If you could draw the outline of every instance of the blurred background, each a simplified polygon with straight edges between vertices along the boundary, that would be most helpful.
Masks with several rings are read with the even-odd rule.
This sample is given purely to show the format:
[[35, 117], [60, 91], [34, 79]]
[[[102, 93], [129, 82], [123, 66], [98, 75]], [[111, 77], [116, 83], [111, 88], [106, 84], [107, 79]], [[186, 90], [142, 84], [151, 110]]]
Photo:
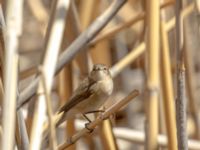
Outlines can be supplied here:
[[[124, 98], [136, 88], [140, 94], [127, 105], [119, 110], [95, 129], [93, 133], [84, 136], [68, 149], [79, 149], [83, 150], [98, 149], [141, 150], [146, 149], [177, 149], [177, 140], [168, 141], [177, 137], [176, 126], [176, 99], [178, 94], [177, 83], [177, 77], [179, 69], [177, 64], [181, 64], [184, 75], [183, 82], [184, 100], [186, 104], [186, 132], [190, 141], [188, 145], [189, 149], [200, 149], [200, 124], [199, 120], [200, 94], [200, 53], [199, 49], [200, 45], [200, 7], [199, 1], [187, 0], [183, 0], [180, 9], [176, 11], [176, 0], [160, 0], [160, 2], [140, 0], [128, 0], [117, 13], [102, 30], [79, 51], [71, 61], [67, 63], [55, 77], [52, 84], [51, 97], [53, 113], [66, 102], [82, 80], [88, 75], [92, 68], [93, 64], [104, 64], [110, 67], [114, 82], [114, 90], [105, 106], [107, 108]], [[49, 21], [53, 17], [51, 8], [55, 8], [56, 0], [28, 0], [22, 2], [22, 16], [21, 33], [18, 37], [18, 57], [19, 55], [17, 87], [18, 94], [25, 90], [36, 78], [40, 74], [38, 68], [42, 65], [46, 51], [46, 44], [50, 33], [48, 28], [51, 28]], [[65, 19], [65, 25], [59, 51], [59, 57], [77, 38], [81, 33], [85, 32], [92, 23], [109, 8], [114, 1], [112, 0], [71, 0]], [[77, 119], [68, 121], [57, 128], [57, 145], [62, 144], [67, 139], [83, 128], [86, 121], [81, 117], [77, 117]], [[25, 122], [25, 127], [29, 141], [31, 136], [32, 123], [35, 115], [34, 110], [37, 106], [37, 96], [32, 96], [27, 103], [21, 106], [22, 117]], [[4, 93], [5, 89], [4, 84], [5, 75], [3, 70], [7, 67], [5, 61], [6, 59], [5, 39], [2, 22], [1, 25], [0, 74], [1, 118], [3, 118], [3, 109]], [[16, 136], [19, 123], [19, 117], [16, 118], [15, 145], [19, 150], [21, 145], [23, 145], [22, 138]], [[180, 30], [180, 60], [178, 60], [177, 43], [177, 29]], [[179, 11], [181, 25], [177, 27], [175, 23], [175, 18]], [[5, 14], [8, 3], [0, 1], [3, 9], [2, 13]], [[41, 149], [51, 149], [49, 142], [43, 143]], [[1, 139], [3, 139], [3, 119], [1, 119]], [[154, 6], [159, 7], [158, 11], [154, 10]], [[90, 115], [91, 119], [94, 120], [94, 115]], [[55, 39], [52, 43], [57, 43]], [[46, 122], [48, 117], [46, 113]]]

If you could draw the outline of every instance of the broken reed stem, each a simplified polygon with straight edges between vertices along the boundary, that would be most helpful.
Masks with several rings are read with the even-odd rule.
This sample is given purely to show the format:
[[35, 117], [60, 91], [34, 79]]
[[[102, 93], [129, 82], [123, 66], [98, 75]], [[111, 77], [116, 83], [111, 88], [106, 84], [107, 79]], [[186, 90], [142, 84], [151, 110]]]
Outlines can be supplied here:
[[[132, 26], [140, 21], [143, 21], [145, 17], [145, 12], [142, 12], [140, 13], [129, 20], [119, 25], [117, 25], [113, 27], [111, 27], [105, 31], [104, 31], [100, 34], [93, 40], [91, 41], [89, 45], [92, 46], [103, 40], [110, 39], [108, 38], [112, 37], [121, 31], [131, 26]], [[161, 4], [160, 8], [162, 9], [166, 7], [170, 6], [175, 3], [173, 2], [175, 1], [170, 0]]]
[[176, 33], [176, 57], [177, 63], [176, 70], [177, 78], [176, 76], [177, 83], [176, 87], [177, 91], [176, 106], [176, 117], [177, 133], [178, 149], [181, 150], [188, 150], [188, 145], [187, 140], [188, 142], [187, 131], [187, 116], [186, 112], [187, 106], [186, 102], [185, 85], [185, 69], [183, 59], [184, 58], [183, 53], [183, 33], [181, 29], [181, 17], [180, 13], [182, 5], [182, 0], [178, 0], [180, 1], [176, 1], [175, 5], [175, 9], [176, 27], [175, 25]]
[[158, 134], [158, 109], [159, 89], [159, 39], [160, 29], [159, 31], [160, 23], [160, 14], [159, 1], [157, 0], [150, 0], [152, 1], [147, 1], [147, 23], [148, 27], [147, 38], [147, 59], [148, 63], [147, 78], [147, 91], [148, 99], [147, 118], [148, 126], [147, 133], [148, 139], [146, 144], [147, 146], [147, 150], [154, 150], [158, 148], [157, 138]]
[[[105, 112], [99, 115], [95, 120], [88, 124], [88, 128], [90, 129], [94, 129], [95, 127], [101, 123], [102, 123], [102, 121], [106, 119], [111, 115], [116, 112], [121, 108], [124, 106], [134, 98], [139, 95], [139, 92], [136, 90], [135, 90], [131, 92], [128, 96], [121, 100], [116, 103], [106, 110], [105, 111]], [[61, 150], [62, 150], [68, 147], [74, 143], [83, 136], [88, 133], [88, 129], [84, 128], [74, 135], [68, 140], [64, 143], [58, 146], [58, 149]]]
[[19, 39], [17, 38], [21, 35], [22, 27], [22, 18], [23, 4], [23, 0], [16, 1], [12, 0], [8, 0], [7, 2], [6, 9], [6, 26], [4, 26], [3, 30], [5, 37], [5, 57], [4, 62], [5, 60], [4, 67], [4, 86], [3, 109], [3, 117], [2, 121], [3, 127], [3, 133], [1, 147], [0, 149], [5, 150], [12, 150], [14, 147], [14, 141], [16, 118], [16, 103], [17, 99], [18, 73], [18, 65], [19, 61], [18, 52], [18, 45]]
[[[58, 61], [55, 74], [57, 74], [63, 67], [65, 65], [71, 61], [75, 55], [77, 53], [85, 47], [108, 23], [115, 15], [117, 13], [127, 0], [115, 0], [108, 9], [91, 24], [75, 41], [67, 48], [65, 50], [60, 56], [58, 60]], [[38, 85], [39, 79], [39, 77], [37, 77], [31, 84], [20, 93], [19, 101], [17, 105], [17, 109], [18, 109], [29, 100], [29, 98], [35, 94], [37, 85]]]
[[[51, 93], [51, 91], [56, 65], [62, 39], [64, 33], [65, 21], [67, 13], [69, 9], [70, 1], [68, 0], [54, 0], [53, 3], [50, 16], [51, 16], [48, 26], [48, 28], [45, 41], [45, 47], [46, 49], [43, 63], [42, 65], [45, 77], [45, 81], [47, 94]], [[39, 150], [41, 145], [42, 136], [43, 130], [43, 124], [45, 120], [46, 110], [45, 97], [44, 93], [43, 82], [41, 78], [40, 78], [38, 87], [37, 92], [39, 96], [38, 97], [38, 102], [36, 102], [36, 105], [34, 113], [33, 124], [31, 132], [30, 149], [31, 150]]]
[[161, 70], [162, 76], [161, 74], [162, 80], [163, 93], [164, 105], [164, 110], [166, 122], [168, 142], [168, 149], [173, 150], [177, 150], [176, 128], [175, 109], [174, 99], [173, 86], [172, 75], [171, 71], [170, 56], [169, 44], [168, 37], [168, 32], [166, 31], [165, 24], [164, 22], [161, 22], [161, 36], [162, 42], [161, 61]]
[[56, 150], [57, 144], [56, 132], [55, 125], [53, 117], [53, 113], [51, 99], [50, 95], [51, 95], [47, 89], [46, 76], [43, 70], [41, 69], [43, 68], [40, 68], [41, 78], [43, 86], [45, 98], [46, 100], [47, 109], [48, 119], [50, 130], [50, 143], [51, 149]]

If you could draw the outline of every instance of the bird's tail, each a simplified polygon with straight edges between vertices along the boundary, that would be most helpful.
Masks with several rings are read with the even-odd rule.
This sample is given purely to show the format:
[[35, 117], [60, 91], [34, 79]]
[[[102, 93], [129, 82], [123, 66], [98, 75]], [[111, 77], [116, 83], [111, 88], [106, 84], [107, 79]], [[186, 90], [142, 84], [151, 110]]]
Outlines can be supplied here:
[[[55, 129], [56, 128], [63, 122], [65, 117], [64, 113], [58, 113], [54, 116], [56, 117], [53, 117], [55, 125]], [[43, 127], [43, 141], [47, 141], [46, 140], [49, 135], [49, 131], [50, 127], [49, 129], [49, 124], [50, 123], [46, 122]]]

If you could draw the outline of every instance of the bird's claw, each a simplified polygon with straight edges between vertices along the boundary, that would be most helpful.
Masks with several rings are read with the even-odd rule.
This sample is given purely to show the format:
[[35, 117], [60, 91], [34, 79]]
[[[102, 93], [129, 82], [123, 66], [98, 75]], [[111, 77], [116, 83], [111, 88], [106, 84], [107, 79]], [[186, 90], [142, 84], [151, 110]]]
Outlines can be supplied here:
[[86, 130], [87, 129], [89, 133], [92, 133], [94, 129], [89, 128], [88, 126], [90, 123], [91, 122], [85, 124], [85, 126]]

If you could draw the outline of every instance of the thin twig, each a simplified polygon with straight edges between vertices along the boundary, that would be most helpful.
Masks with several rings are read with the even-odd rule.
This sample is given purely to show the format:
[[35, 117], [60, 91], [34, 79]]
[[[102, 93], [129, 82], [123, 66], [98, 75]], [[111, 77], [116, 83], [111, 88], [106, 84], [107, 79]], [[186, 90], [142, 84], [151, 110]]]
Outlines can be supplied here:
[[[105, 111], [106, 112], [100, 114], [93, 122], [89, 123], [87, 127], [90, 129], [93, 129], [98, 125], [105, 119], [109, 117], [111, 115], [116, 112], [121, 108], [124, 106], [134, 98], [139, 95], [139, 92], [136, 90], [133, 91], [126, 97], [113, 105]], [[59, 146], [58, 149], [61, 150], [62, 150], [68, 147], [79, 139], [84, 135], [88, 133], [88, 129], [85, 128], [83, 129], [74, 135], [67, 141]]]
[[[58, 60], [57, 66], [55, 75], [56, 74], [60, 71], [65, 64], [69, 63], [69, 62], [75, 55], [77, 53], [81, 50], [98, 34], [108, 23], [115, 15], [117, 13], [127, 0], [115, 0], [111, 5], [102, 15], [98, 17], [94, 23], [88, 27], [88, 29], [83, 32], [66, 50], [62, 53]], [[35, 94], [37, 85], [38, 85], [39, 79], [39, 77], [37, 77], [31, 84], [20, 93], [19, 101], [17, 105], [17, 109], [18, 109], [29, 100], [29, 98]]]

